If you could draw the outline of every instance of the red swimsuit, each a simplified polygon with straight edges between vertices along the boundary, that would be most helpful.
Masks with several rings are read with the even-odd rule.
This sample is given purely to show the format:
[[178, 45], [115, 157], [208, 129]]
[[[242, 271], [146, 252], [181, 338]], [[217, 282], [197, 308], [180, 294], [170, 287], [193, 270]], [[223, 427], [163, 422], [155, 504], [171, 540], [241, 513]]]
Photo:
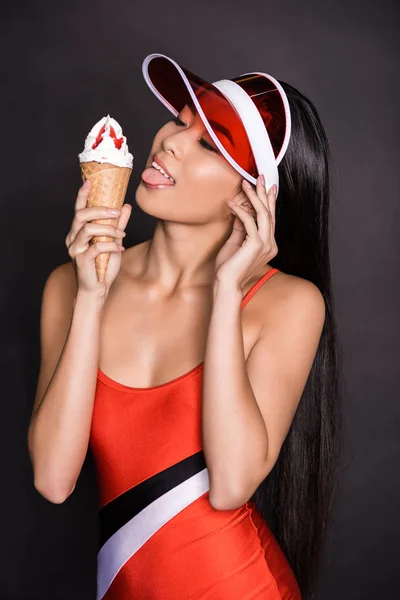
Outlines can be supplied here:
[[[293, 573], [272, 532], [251, 501], [234, 510], [215, 510], [208, 501], [208, 473], [202, 449], [201, 422], [201, 395], [202, 363], [186, 373], [166, 383], [148, 388], [135, 388], [118, 383], [99, 370], [90, 436], [90, 443], [96, 466], [100, 497], [100, 539], [98, 555], [97, 600], [300, 600], [300, 592]], [[242, 309], [261, 285], [279, 269], [272, 268], [258, 280], [242, 300]]]

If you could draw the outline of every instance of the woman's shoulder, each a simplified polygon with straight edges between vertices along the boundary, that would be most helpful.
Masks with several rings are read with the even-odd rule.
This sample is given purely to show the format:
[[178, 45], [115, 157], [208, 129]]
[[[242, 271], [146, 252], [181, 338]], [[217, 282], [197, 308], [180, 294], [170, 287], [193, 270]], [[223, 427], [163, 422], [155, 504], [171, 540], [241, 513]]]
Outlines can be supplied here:
[[45, 283], [45, 288], [62, 288], [63, 292], [69, 297], [73, 298], [77, 291], [77, 284], [74, 266], [72, 260], [69, 261], [56, 266], [49, 274]]
[[257, 294], [257, 303], [260, 309], [260, 317], [264, 325], [268, 322], [275, 321], [280, 318], [285, 319], [288, 314], [291, 311], [320, 314], [323, 319], [325, 312], [325, 302], [322, 294], [318, 287], [308, 279], [287, 273], [280, 270], [267, 280], [269, 285], [262, 285]]
[[277, 291], [284, 295], [303, 294], [307, 294], [322, 295], [318, 287], [314, 283], [307, 279], [296, 275], [286, 273], [286, 272], [279, 270], [275, 278]]
[[[270, 277], [268, 277], [264, 285], [261, 285], [257, 294], [257, 298], [264, 300], [272, 294], [277, 297], [275, 299], [283, 300], [287, 298], [296, 297], [300, 294], [303, 295], [322, 295], [320, 291], [316, 285], [307, 279], [295, 275], [289, 274], [279, 269]], [[254, 278], [253, 283], [255, 282], [265, 274], [267, 274], [272, 268], [259, 272]]]

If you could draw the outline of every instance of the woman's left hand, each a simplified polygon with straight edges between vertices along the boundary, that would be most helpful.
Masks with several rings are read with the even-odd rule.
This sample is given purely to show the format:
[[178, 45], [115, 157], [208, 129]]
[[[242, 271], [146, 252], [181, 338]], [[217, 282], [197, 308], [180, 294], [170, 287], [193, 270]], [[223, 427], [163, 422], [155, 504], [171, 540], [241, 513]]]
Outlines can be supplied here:
[[251, 280], [255, 273], [278, 253], [278, 249], [274, 235], [275, 231], [275, 223], [276, 189], [275, 185], [271, 186], [267, 194], [265, 186], [261, 181], [261, 177], [257, 177], [256, 189], [250, 183], [248, 188], [242, 181], [242, 188], [255, 210], [256, 218], [251, 214], [238, 202], [228, 203], [232, 211], [236, 216], [233, 227], [232, 233], [220, 250], [216, 258], [214, 276], [216, 281], [227, 280], [236, 284], [239, 289], [243, 289], [247, 282]]

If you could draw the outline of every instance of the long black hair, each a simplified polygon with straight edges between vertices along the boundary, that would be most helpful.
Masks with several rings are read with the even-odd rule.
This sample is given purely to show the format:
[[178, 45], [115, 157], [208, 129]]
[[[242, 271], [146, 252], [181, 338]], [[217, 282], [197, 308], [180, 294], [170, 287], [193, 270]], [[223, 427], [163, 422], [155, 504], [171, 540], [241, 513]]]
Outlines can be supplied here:
[[291, 138], [286, 152], [278, 167], [280, 184], [276, 207], [276, 220], [275, 235], [279, 253], [268, 263], [284, 272], [310, 280], [319, 288], [325, 300], [326, 317], [317, 352], [297, 410], [274, 467], [252, 496], [257, 508], [272, 529], [294, 572], [304, 600], [313, 598], [327, 534], [337, 482], [342, 438], [341, 381], [340, 377], [341, 349], [338, 344], [332, 291], [329, 228], [330, 176], [331, 153], [327, 137], [316, 108], [309, 99], [289, 84], [279, 81], [288, 96], [292, 119]]

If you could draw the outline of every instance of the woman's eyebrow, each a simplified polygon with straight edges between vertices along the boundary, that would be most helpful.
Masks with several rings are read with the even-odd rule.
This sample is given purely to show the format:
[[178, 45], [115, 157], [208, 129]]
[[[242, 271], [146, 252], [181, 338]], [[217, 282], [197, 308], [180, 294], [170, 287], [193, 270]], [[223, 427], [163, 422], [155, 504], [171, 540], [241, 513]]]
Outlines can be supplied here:
[[[209, 119], [208, 121], [213, 128], [221, 132], [230, 141], [233, 146], [235, 146], [235, 144], [231, 134], [229, 130], [219, 123]], [[188, 104], [186, 105], [188, 107], [194, 116], [195, 116], [197, 112], [193, 106]]]

